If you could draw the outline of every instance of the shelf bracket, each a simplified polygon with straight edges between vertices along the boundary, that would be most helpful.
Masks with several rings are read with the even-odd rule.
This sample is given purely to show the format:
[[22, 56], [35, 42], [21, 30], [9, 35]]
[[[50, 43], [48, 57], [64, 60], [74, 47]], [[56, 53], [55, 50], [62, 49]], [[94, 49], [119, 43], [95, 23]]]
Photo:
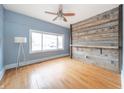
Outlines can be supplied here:
[[100, 53], [102, 56], [102, 48], [100, 48]]

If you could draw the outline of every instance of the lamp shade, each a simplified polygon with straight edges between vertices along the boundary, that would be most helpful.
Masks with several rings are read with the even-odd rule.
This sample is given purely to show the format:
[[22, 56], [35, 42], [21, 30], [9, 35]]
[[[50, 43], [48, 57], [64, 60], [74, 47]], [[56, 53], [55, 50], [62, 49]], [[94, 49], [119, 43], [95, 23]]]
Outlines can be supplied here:
[[26, 43], [27, 42], [27, 38], [25, 37], [14, 37], [14, 42], [17, 43]]

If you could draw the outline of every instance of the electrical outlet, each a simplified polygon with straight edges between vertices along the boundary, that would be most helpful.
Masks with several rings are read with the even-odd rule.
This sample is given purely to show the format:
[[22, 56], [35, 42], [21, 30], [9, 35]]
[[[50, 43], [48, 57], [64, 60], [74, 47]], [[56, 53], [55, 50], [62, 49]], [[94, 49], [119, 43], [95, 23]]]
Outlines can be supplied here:
[[111, 61], [111, 64], [114, 64], [114, 61]]
[[88, 58], [88, 56], [85, 56], [85, 58]]

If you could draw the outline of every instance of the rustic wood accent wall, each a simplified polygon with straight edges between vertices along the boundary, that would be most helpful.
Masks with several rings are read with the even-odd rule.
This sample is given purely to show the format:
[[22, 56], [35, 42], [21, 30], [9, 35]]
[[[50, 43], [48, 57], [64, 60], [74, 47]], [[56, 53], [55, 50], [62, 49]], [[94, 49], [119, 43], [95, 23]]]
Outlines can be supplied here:
[[85, 63], [92, 64], [117, 72], [119, 72], [119, 7], [113, 9], [98, 15], [92, 17], [83, 21], [73, 24], [72, 25], [72, 42], [71, 46], [72, 50], [72, 57], [76, 59]]

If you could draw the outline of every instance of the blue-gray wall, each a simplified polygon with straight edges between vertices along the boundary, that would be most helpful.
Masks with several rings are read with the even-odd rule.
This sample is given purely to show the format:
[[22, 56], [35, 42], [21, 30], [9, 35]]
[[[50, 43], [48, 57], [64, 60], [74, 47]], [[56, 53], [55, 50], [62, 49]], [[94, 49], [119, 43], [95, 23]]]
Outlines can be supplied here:
[[0, 72], [3, 68], [3, 29], [4, 15], [4, 10], [2, 5], [0, 5]]
[[[5, 16], [4, 27], [4, 57], [5, 65], [11, 64], [16, 62], [17, 55], [18, 45], [14, 43], [14, 37], [17, 36], [22, 36], [27, 37], [27, 41], [28, 41], [24, 46], [25, 51], [26, 55], [26, 61], [34, 60], [36, 59], [40, 59], [48, 57], [50, 57], [63, 54], [69, 54], [69, 36], [70, 32], [69, 29], [56, 25], [40, 20], [30, 17], [17, 13], [7, 10], [4, 11]], [[31, 29], [43, 31], [57, 33], [61, 33], [65, 35], [65, 41], [64, 41], [65, 43], [64, 48], [66, 49], [59, 51], [49, 52], [41, 53], [29, 54], [29, 30]]]

